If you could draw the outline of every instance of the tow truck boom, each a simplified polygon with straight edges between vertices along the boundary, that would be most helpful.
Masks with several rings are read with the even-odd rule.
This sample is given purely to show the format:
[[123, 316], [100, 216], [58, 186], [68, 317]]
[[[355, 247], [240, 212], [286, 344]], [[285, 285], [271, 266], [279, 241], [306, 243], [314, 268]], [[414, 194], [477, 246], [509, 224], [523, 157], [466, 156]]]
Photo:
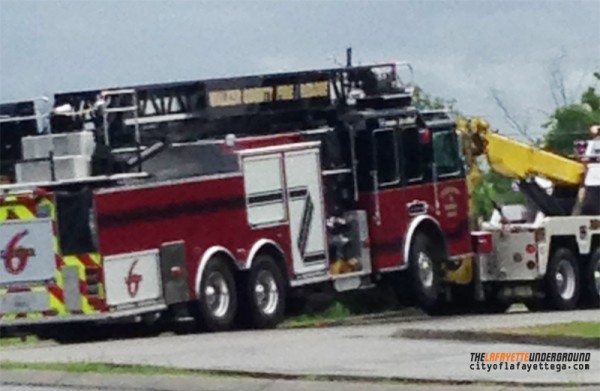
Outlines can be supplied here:
[[[518, 180], [520, 189], [537, 208], [547, 216], [564, 216], [584, 214], [597, 214], [598, 199], [596, 190], [589, 191], [586, 177], [595, 176], [585, 162], [576, 160], [515, 140], [492, 131], [489, 124], [486, 120], [477, 117], [470, 119], [458, 119], [456, 126], [457, 132], [462, 136], [463, 150], [468, 166], [468, 173], [467, 177], [469, 189], [472, 191], [480, 180], [481, 173], [476, 161], [477, 157], [484, 155], [491, 169], [498, 174]], [[551, 196], [535, 179], [541, 177], [552, 183], [553, 188]], [[590, 141], [595, 146], [598, 141]]]
[[489, 124], [486, 120], [479, 118], [468, 120], [461, 119], [457, 123], [457, 131], [467, 138], [467, 142], [471, 143], [469, 150], [472, 159], [485, 154], [492, 169], [499, 174], [521, 180], [534, 176], [542, 176], [556, 184], [576, 186], [582, 185], [585, 171], [585, 165], [579, 162], [548, 151], [543, 150], [496, 133], [492, 132]]

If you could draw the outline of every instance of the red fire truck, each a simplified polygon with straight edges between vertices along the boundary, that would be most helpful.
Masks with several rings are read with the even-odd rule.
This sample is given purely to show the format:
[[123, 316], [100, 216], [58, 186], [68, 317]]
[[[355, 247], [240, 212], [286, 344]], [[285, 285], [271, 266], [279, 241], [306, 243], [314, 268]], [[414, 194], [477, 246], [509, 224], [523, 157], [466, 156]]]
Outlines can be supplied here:
[[[14, 183], [0, 186], [0, 249], [0, 322], [2, 326], [97, 321], [157, 314], [183, 307], [209, 330], [227, 330], [238, 320], [256, 327], [273, 327], [282, 319], [288, 294], [294, 289], [331, 283], [338, 292], [369, 287], [388, 279], [425, 311], [441, 309], [453, 286], [471, 283], [473, 254], [466, 175], [454, 122], [447, 116], [420, 112], [411, 105], [411, 87], [399, 79], [402, 64], [390, 63], [367, 66], [56, 94], [50, 121], [52, 132], [11, 138], [21, 157], [17, 162], [2, 162]], [[5, 121], [20, 122], [19, 116]]]
[[429, 126], [410, 103], [411, 89], [400, 81], [398, 63], [305, 72], [61, 94], [57, 94], [51, 119], [52, 133], [22, 137], [22, 159], [15, 164], [16, 183], [4, 186], [0, 206], [3, 267], [0, 273], [1, 320], [4, 325], [116, 318], [163, 311], [170, 306], [183, 303], [209, 330], [229, 329], [238, 315], [258, 327], [274, 326], [282, 317], [288, 290], [312, 284], [332, 283], [338, 291], [369, 287], [386, 273], [404, 272], [415, 300], [426, 309], [435, 306], [442, 295], [443, 270], [456, 268], [471, 252], [465, 174], [452, 121], [439, 121]]

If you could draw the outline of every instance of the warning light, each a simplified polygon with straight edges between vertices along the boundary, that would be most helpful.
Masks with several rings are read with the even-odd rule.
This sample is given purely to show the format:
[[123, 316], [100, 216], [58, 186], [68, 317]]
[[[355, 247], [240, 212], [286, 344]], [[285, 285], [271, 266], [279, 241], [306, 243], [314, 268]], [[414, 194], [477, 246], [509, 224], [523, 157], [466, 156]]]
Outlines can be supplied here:
[[530, 254], [534, 254], [536, 251], [536, 249], [534, 245], [532, 244], [528, 244], [526, 247], [526, 252]]
[[585, 154], [588, 144], [588, 142], [583, 140], [579, 140], [575, 142], [575, 152], [578, 157], [583, 157]]
[[428, 128], [424, 128], [419, 130], [419, 139], [421, 144], [429, 144], [431, 141], [431, 132]]

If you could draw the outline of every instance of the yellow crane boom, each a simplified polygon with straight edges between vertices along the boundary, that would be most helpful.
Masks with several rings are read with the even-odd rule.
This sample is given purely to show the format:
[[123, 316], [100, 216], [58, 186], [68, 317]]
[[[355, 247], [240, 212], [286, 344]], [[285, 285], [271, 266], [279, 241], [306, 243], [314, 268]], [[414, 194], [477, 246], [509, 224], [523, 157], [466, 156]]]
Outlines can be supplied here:
[[584, 164], [557, 154], [534, 147], [491, 131], [490, 125], [486, 120], [479, 118], [473, 118], [468, 120], [461, 119], [457, 121], [456, 131], [463, 136], [463, 148], [469, 167], [469, 185], [472, 189], [479, 180], [480, 172], [475, 161], [478, 156], [485, 155], [491, 168], [499, 174], [517, 179], [525, 179], [531, 176], [542, 176], [556, 184], [578, 186], [583, 183], [585, 168]]

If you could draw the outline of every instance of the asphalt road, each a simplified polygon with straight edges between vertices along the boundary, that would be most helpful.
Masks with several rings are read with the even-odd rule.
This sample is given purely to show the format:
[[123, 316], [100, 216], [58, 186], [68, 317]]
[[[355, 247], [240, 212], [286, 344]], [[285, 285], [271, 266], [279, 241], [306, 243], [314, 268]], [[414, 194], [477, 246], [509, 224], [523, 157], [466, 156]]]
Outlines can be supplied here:
[[441, 340], [416, 340], [393, 337], [399, 330], [410, 328], [456, 330], [471, 330], [521, 326], [581, 320], [600, 320], [600, 310], [546, 313], [525, 313], [429, 319], [421, 321], [392, 324], [314, 329], [246, 331], [225, 333], [159, 336], [154, 338], [119, 340], [73, 345], [24, 347], [0, 351], [2, 359], [32, 362], [103, 362], [123, 364], [143, 364], [194, 369], [298, 375], [330, 375], [344, 377], [393, 377], [397, 378], [463, 381], [491, 381], [508, 382], [600, 384], [600, 350], [591, 350], [590, 371], [567, 370], [559, 372], [549, 370], [528, 372], [521, 370], [513, 371], [505, 370], [487, 371], [470, 369], [471, 352], [578, 352], [577, 350], [557, 347], [501, 343], [465, 342]]

